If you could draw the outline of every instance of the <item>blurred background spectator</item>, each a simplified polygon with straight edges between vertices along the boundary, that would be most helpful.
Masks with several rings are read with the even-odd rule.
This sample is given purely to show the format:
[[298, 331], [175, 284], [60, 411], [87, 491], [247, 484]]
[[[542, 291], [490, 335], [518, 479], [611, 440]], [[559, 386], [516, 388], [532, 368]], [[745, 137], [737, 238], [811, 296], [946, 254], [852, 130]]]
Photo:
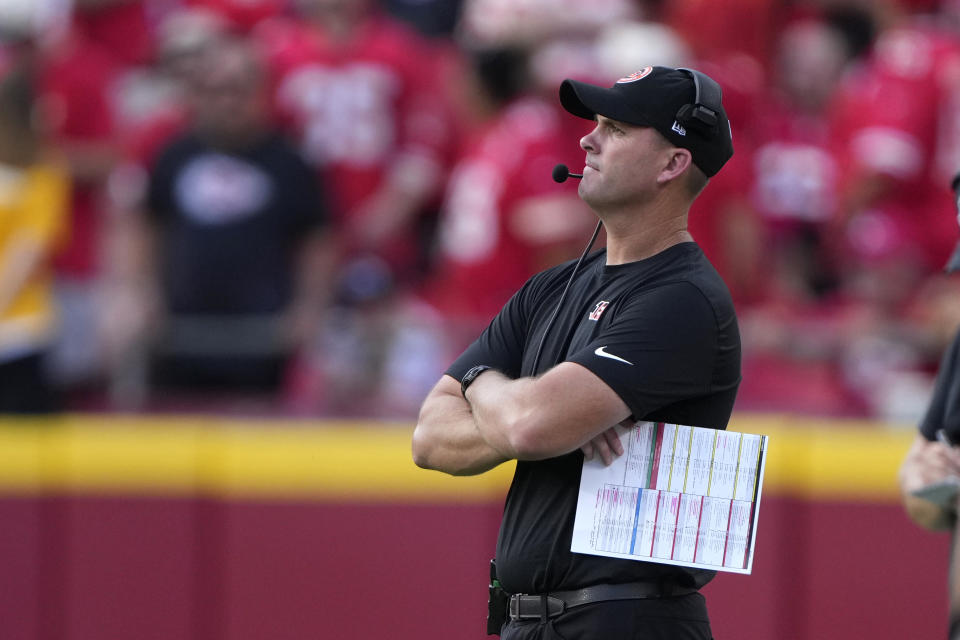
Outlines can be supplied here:
[[[559, 161], [576, 167], [582, 153], [574, 143], [579, 138], [577, 126], [564, 127], [562, 114], [528, 72], [526, 51], [517, 47], [470, 51], [459, 88], [471, 113], [465, 113], [468, 131], [453, 166], [441, 212], [433, 274], [425, 288], [427, 296], [456, 329], [475, 335], [499, 310], [513, 292], [531, 275], [554, 263], [557, 255], [567, 257], [588, 239], [595, 220], [571, 188], [545, 179]], [[453, 347], [458, 351], [467, 346], [461, 342]]]
[[61, 330], [49, 363], [54, 382], [66, 392], [76, 389], [87, 389], [102, 382], [104, 370], [103, 351], [97, 335], [96, 322], [99, 295], [100, 251], [104, 212], [103, 187], [116, 158], [115, 113], [112, 104], [111, 90], [121, 71], [122, 60], [89, 36], [67, 16], [61, 15], [37, 27], [37, 36], [23, 41], [23, 47], [32, 49], [35, 60], [39, 98], [50, 123], [48, 135], [67, 161], [72, 184], [69, 214], [69, 235], [56, 254], [56, 294], [62, 317]]
[[117, 213], [111, 254], [118, 271], [113, 304], [107, 308], [105, 332], [115, 367], [114, 391], [119, 402], [134, 400], [140, 394], [130, 385], [138, 380], [139, 357], [151, 341], [151, 387], [214, 392], [224, 389], [276, 393], [281, 389], [290, 356], [314, 336], [327, 300], [332, 267], [326, 232], [326, 212], [318, 178], [268, 120], [263, 67], [249, 42], [224, 36], [202, 54], [189, 81], [191, 108], [185, 132], [165, 144], [149, 167], [143, 207]]
[[0, 52], [23, 63], [4, 71], [36, 86], [37, 107], [21, 128], [45, 124], [36, 145], [57, 151], [68, 201], [62, 221], [48, 228], [64, 230], [53, 261], [61, 331], [46, 331], [49, 373], [69, 409], [179, 406], [147, 380], [187, 383], [200, 409], [250, 408], [251, 387], [224, 396], [199, 383], [201, 367], [172, 365], [179, 357], [247, 357], [213, 366], [225, 387], [251, 381], [271, 412], [412, 418], [424, 386], [503, 301], [503, 294], [543, 263], [577, 255], [593, 225], [570, 184], [556, 185], [548, 177], [554, 163], [579, 167], [581, 126], [556, 113], [555, 87], [565, 76], [605, 83], [648, 64], [700, 67], [723, 84], [737, 151], [727, 171], [712, 182], [690, 217], [691, 231], [732, 288], [743, 327], [745, 362], [738, 409], [915, 419], [926, 403], [939, 355], [960, 319], [956, 281], [939, 273], [956, 237], [948, 184], [960, 167], [960, 2], [929, 0], [605, 0], [588, 4], [571, 0], [96, 0], [9, 0], [0, 5]]
[[384, 291], [367, 291], [373, 277], [380, 289], [406, 285], [417, 277], [422, 253], [418, 233], [423, 214], [439, 192], [442, 167], [439, 154], [450, 138], [436, 82], [438, 65], [427, 43], [406, 26], [385, 15], [368, 0], [306, 0], [300, 3], [300, 16], [266, 21], [257, 28], [257, 38], [266, 53], [272, 75], [276, 114], [298, 144], [308, 161], [329, 177], [334, 227], [341, 245], [341, 292], [348, 297], [378, 295]]
[[53, 302], [52, 257], [58, 242], [62, 240], [67, 220], [69, 177], [59, 158], [43, 145], [28, 62], [11, 57], [0, 58], [0, 413], [44, 413], [56, 410], [60, 405], [44, 366], [43, 357], [48, 354], [55, 336], [56, 317]]

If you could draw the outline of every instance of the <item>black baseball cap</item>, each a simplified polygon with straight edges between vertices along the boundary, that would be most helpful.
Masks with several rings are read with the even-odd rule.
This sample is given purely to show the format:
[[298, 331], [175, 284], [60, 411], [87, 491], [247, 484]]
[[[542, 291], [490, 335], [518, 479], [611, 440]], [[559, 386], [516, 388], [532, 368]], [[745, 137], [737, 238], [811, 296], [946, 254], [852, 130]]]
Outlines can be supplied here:
[[[714, 176], [733, 155], [732, 136], [728, 119], [720, 99], [719, 85], [701, 72], [658, 66], [650, 66], [618, 80], [610, 89], [570, 79], [562, 81], [559, 92], [561, 104], [570, 113], [581, 118], [592, 119], [598, 114], [624, 123], [653, 127], [673, 145], [690, 150], [693, 162], [709, 177]], [[708, 110], [716, 116], [705, 120], [695, 117], [698, 81], [701, 87], [700, 105], [713, 108]], [[704, 83], [711, 83], [716, 89], [716, 105], [706, 104]], [[694, 73], [701, 77], [695, 81]]]

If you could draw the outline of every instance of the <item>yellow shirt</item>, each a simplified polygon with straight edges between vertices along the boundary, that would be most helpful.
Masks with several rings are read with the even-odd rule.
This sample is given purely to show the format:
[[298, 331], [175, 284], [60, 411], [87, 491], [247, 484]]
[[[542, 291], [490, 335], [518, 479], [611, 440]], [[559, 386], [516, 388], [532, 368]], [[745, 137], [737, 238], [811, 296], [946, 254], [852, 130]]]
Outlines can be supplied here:
[[[0, 357], [33, 351], [51, 341], [55, 323], [55, 309], [53, 301], [51, 255], [66, 230], [70, 185], [66, 170], [54, 164], [38, 164], [24, 169], [0, 164]], [[23, 278], [24, 266], [31, 263], [32, 267]], [[17, 279], [23, 279], [17, 287]]]

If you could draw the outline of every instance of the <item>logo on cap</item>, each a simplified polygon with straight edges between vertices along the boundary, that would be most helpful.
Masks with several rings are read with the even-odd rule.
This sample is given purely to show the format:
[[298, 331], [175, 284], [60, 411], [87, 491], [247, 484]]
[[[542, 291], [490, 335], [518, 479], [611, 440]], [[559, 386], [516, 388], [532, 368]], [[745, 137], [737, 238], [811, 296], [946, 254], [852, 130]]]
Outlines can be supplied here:
[[634, 82], [643, 78], [650, 74], [654, 68], [651, 66], [647, 66], [647, 67], [621, 78], [617, 82], [617, 84], [628, 83]]

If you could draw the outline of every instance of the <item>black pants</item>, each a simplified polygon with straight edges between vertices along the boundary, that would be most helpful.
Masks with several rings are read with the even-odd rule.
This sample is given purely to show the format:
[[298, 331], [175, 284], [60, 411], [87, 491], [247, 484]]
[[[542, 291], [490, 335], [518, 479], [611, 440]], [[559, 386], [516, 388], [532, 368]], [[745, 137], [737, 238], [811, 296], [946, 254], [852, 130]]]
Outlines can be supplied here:
[[44, 370], [43, 354], [33, 354], [16, 360], [0, 363], [0, 413], [13, 414], [42, 414], [55, 412], [60, 409], [59, 399]]
[[704, 598], [699, 592], [673, 598], [603, 602], [577, 607], [545, 622], [537, 620], [508, 622], [503, 626], [501, 640], [711, 640], [712, 636]]

